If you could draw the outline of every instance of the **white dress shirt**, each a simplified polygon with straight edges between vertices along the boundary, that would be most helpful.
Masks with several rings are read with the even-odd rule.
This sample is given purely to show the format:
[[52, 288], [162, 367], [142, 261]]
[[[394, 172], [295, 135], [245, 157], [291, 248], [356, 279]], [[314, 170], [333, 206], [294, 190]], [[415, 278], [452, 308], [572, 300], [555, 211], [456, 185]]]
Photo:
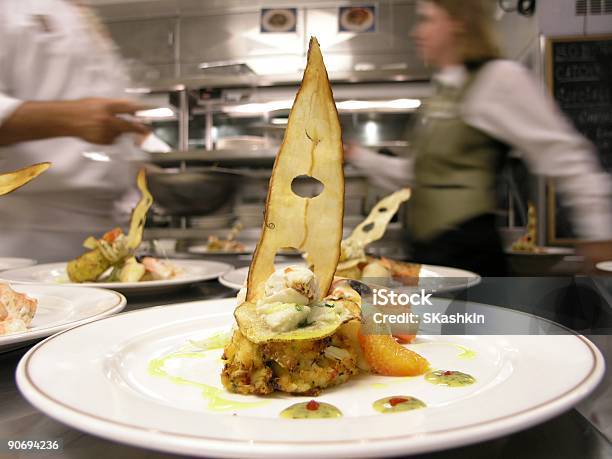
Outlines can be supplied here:
[[[514, 61], [497, 60], [486, 65], [468, 90], [461, 107], [461, 118], [469, 125], [503, 142], [519, 151], [533, 174], [557, 178], [557, 186], [562, 195], [564, 204], [571, 208], [574, 226], [580, 237], [586, 240], [603, 240], [612, 239], [612, 178], [602, 170], [593, 146], [588, 140], [576, 131], [551, 98], [544, 94], [529, 71]], [[390, 158], [375, 154], [364, 149], [358, 149], [350, 160], [369, 175], [376, 176], [379, 184], [387, 182], [387, 186], [394, 189], [411, 184], [413, 159]], [[440, 84], [460, 88], [466, 83], [469, 74], [463, 66], [446, 68], [434, 77]]]
[[[37, 179], [19, 190], [0, 199], [0, 256], [27, 256], [41, 260], [59, 257], [65, 258], [81, 251], [80, 244], [87, 234], [100, 234], [119, 222], [114, 213], [114, 205], [135, 180], [133, 162], [123, 160], [139, 156], [131, 136], [122, 136], [114, 146], [106, 147], [92, 145], [75, 138], [58, 138], [19, 143], [0, 149], [0, 171], [14, 170], [37, 162], [52, 161], [52, 167]], [[91, 97], [123, 98], [129, 81], [111, 40], [105, 37], [92, 17], [75, 3], [63, 0], [1, 0], [0, 5], [0, 125], [25, 101], [67, 100]]]

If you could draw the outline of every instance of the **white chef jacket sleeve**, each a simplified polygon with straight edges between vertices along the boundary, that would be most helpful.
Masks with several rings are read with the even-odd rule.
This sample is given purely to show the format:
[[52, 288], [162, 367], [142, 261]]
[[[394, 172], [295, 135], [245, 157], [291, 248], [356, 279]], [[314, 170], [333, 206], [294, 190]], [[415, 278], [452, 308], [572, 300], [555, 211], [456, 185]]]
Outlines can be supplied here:
[[8, 119], [13, 113], [23, 102], [23, 101], [11, 97], [1, 92], [0, 93], [0, 125], [2, 125], [6, 119]]
[[573, 223], [578, 234], [586, 240], [601, 240], [612, 239], [612, 179], [602, 168], [592, 144], [575, 129], [550, 97], [546, 96], [528, 70], [518, 63], [510, 61], [495, 61], [484, 68], [468, 93], [462, 108], [464, 120], [469, 124], [515, 148], [522, 153], [532, 173], [555, 178], [564, 203], [571, 209]]
[[408, 158], [381, 155], [365, 148], [359, 147], [353, 147], [351, 151], [349, 162], [366, 175], [372, 184], [384, 189], [391, 191], [395, 191], [399, 189], [410, 185], [412, 181], [413, 160]]
[[11, 44], [8, 28], [6, 13], [0, 10], [0, 126], [12, 114], [23, 101], [11, 96], [8, 92], [10, 64], [9, 59]]

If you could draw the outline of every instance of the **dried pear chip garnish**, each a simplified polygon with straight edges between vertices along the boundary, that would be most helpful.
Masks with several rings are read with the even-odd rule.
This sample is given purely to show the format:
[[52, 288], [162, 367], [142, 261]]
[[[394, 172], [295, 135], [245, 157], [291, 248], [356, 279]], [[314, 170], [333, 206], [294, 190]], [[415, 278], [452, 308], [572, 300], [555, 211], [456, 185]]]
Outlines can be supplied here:
[[112, 238], [108, 240], [89, 237], [84, 243], [84, 247], [91, 249], [75, 259], [68, 262], [67, 267], [67, 273], [71, 281], [79, 283], [96, 281], [108, 268], [114, 265], [118, 265], [133, 254], [141, 243], [147, 213], [154, 200], [147, 187], [145, 168], [139, 171], [137, 178], [137, 186], [141, 193], [141, 198], [132, 212], [128, 236], [124, 238], [120, 229], [118, 228], [107, 233]]
[[50, 167], [51, 163], [45, 162], [29, 166], [10, 173], [0, 174], [0, 196], [7, 194], [24, 185], [40, 175]]
[[[325, 296], [331, 285], [340, 254], [344, 200], [343, 150], [340, 124], [330, 85], [318, 42], [313, 37], [310, 42], [307, 65], [301, 86], [291, 111], [283, 142], [275, 162], [267, 196], [263, 231], [250, 267], [247, 288], [247, 302], [254, 302], [262, 296], [263, 285], [274, 270], [274, 259], [278, 250], [285, 247], [292, 247], [308, 254], [308, 261], [319, 281], [321, 297]], [[300, 197], [292, 191], [292, 180], [304, 176], [312, 177], [323, 184], [323, 191], [315, 197]]]
[[348, 269], [362, 261], [365, 261], [365, 254], [364, 250], [367, 245], [382, 238], [390, 221], [398, 210], [401, 204], [409, 199], [411, 195], [411, 190], [406, 187], [380, 200], [372, 210], [366, 219], [357, 226], [352, 233], [346, 240], [342, 241], [342, 256], [341, 261], [338, 266], [338, 270]]
[[139, 246], [141, 244], [147, 212], [153, 203], [153, 198], [147, 187], [146, 172], [144, 168], [142, 168], [137, 175], [137, 186], [141, 194], [141, 198], [132, 213], [131, 218], [129, 231], [127, 237], [127, 248], [134, 252]]

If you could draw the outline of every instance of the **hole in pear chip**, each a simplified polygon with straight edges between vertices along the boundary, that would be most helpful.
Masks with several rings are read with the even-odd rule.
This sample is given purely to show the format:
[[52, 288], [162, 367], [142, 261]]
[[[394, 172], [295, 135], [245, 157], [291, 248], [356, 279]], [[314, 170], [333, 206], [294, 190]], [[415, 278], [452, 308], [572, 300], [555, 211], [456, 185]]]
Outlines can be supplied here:
[[388, 211], [388, 208], [384, 207], [380, 208], [379, 211], [378, 209], [379, 213], [384, 213]]
[[370, 223], [366, 225], [362, 228], [362, 231], [365, 233], [367, 233], [373, 230], [375, 225], [374, 223]]
[[293, 193], [300, 197], [308, 199], [314, 198], [318, 196], [322, 193], [324, 188], [324, 184], [315, 178], [311, 176], [305, 175], [301, 175], [294, 178], [291, 184], [291, 188]]

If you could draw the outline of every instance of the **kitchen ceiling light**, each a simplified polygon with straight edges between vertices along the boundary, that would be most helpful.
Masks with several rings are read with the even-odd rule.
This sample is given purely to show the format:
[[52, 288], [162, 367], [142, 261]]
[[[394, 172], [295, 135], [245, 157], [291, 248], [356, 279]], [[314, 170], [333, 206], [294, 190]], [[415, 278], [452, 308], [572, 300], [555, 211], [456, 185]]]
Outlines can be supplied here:
[[223, 111], [227, 113], [242, 115], [259, 114], [266, 113], [278, 110], [287, 110], [291, 108], [293, 104], [293, 100], [281, 100], [277, 101], [273, 101], [265, 103], [254, 103], [223, 107]]
[[272, 119], [271, 120], [271, 124], [276, 125], [287, 125], [288, 123], [288, 118], [274, 118]]
[[395, 99], [390, 101], [372, 101], [350, 100], [337, 103], [337, 108], [342, 111], [376, 110], [413, 110], [419, 108], [421, 104], [420, 99]]
[[167, 107], [160, 107], [152, 109], [137, 111], [136, 116], [141, 118], [156, 119], [160, 119], [175, 118], [175, 113], [171, 108]]

